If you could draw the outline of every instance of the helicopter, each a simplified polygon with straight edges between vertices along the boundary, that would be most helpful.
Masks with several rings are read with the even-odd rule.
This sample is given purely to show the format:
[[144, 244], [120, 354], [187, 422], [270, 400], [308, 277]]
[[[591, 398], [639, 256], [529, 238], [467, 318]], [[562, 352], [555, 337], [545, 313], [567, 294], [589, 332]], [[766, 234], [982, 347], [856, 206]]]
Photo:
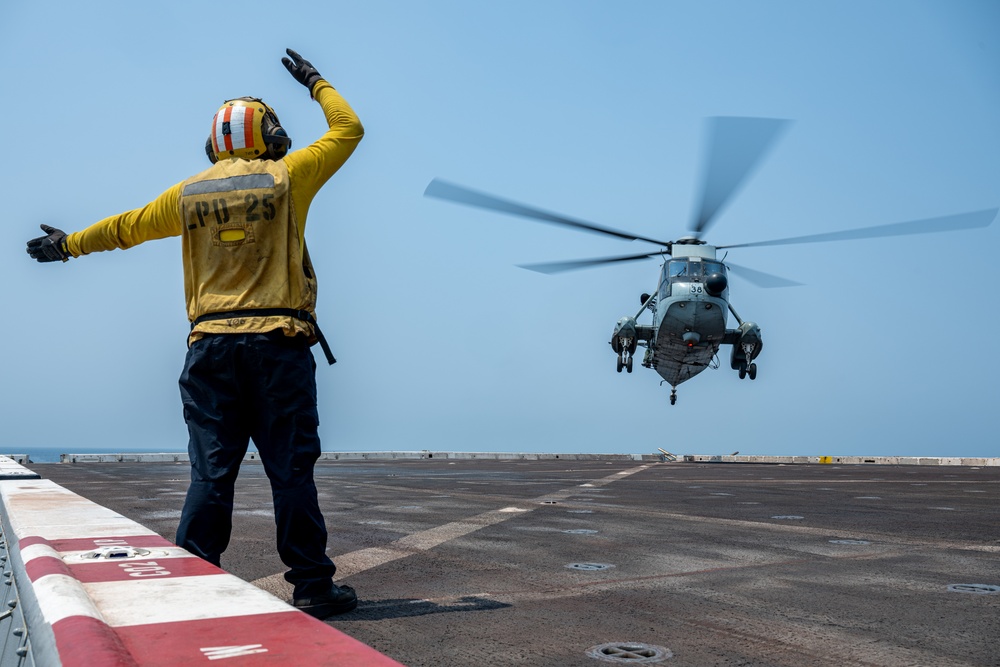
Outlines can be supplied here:
[[[640, 365], [656, 371], [671, 387], [670, 404], [677, 403], [677, 386], [709, 368], [719, 369], [718, 353], [722, 345], [731, 345], [730, 366], [742, 378], [757, 379], [757, 359], [764, 346], [758, 323], [742, 320], [730, 302], [729, 276], [730, 272], [761, 288], [792, 287], [801, 283], [727, 262], [729, 249], [853, 240], [972, 229], [990, 226], [1000, 209], [994, 208], [947, 216], [771, 240], [713, 246], [701, 238], [791, 123], [784, 119], [724, 116], [708, 118], [699, 198], [689, 225], [689, 234], [673, 240], [661, 240], [572, 218], [501, 198], [436, 178], [425, 188], [425, 196], [620, 239], [653, 243], [658, 249], [634, 254], [524, 265], [519, 267], [548, 274], [659, 257], [664, 258], [655, 291], [640, 294], [641, 307], [635, 315], [618, 319], [609, 342], [616, 357], [616, 372], [633, 372], [633, 356], [640, 346], [646, 348]], [[652, 324], [637, 323], [647, 309], [652, 315]], [[729, 313], [734, 317], [736, 328], [728, 328]], [[719, 250], [728, 251], [720, 260]]]

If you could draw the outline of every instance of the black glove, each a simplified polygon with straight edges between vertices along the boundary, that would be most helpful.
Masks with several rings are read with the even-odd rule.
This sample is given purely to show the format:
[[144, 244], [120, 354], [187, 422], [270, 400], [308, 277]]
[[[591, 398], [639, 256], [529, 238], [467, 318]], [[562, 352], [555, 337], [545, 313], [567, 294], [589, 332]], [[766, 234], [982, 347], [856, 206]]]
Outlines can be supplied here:
[[311, 63], [302, 58], [299, 54], [291, 49], [286, 49], [286, 53], [291, 57], [282, 57], [282, 63], [295, 79], [309, 90], [311, 96], [313, 87], [322, 77]]
[[66, 234], [60, 230], [42, 223], [41, 228], [47, 235], [30, 240], [27, 244], [27, 251], [30, 256], [39, 262], [68, 261], [70, 255], [66, 246]]

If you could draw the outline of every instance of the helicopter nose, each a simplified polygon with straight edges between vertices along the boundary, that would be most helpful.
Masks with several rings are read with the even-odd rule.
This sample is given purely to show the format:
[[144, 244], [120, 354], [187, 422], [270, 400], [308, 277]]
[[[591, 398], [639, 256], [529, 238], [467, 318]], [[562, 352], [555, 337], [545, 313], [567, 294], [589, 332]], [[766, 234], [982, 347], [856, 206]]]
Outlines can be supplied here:
[[682, 339], [686, 346], [690, 348], [696, 345], [700, 342], [700, 334], [696, 332], [691, 331], [683, 333]]

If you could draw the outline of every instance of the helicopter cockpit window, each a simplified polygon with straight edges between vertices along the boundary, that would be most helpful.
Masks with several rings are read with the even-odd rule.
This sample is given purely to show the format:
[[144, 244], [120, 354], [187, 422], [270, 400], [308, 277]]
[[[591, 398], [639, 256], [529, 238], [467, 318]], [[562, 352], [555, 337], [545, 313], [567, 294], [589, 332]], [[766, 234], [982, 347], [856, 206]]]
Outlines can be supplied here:
[[709, 260], [697, 260], [675, 259], [669, 262], [666, 275], [669, 282], [701, 282], [704, 277], [709, 276], [715, 273], [726, 274], [725, 267], [721, 262]]
[[714, 274], [718, 274], [727, 275], [724, 266], [721, 262], [705, 261], [704, 263], [704, 272], [706, 276]]
[[668, 266], [668, 274], [671, 281], [678, 277], [691, 275], [690, 274], [687, 260], [671, 260]]

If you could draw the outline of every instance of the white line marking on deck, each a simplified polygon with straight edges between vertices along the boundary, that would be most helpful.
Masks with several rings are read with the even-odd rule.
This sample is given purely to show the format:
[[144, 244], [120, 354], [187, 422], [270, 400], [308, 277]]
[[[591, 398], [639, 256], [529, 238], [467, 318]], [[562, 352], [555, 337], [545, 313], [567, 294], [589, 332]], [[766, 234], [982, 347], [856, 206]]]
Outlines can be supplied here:
[[253, 644], [255, 645], [210, 647], [201, 648], [200, 651], [210, 660], [224, 659], [262, 653], [266, 653], [267, 649], [260, 644]]
[[[546, 501], [563, 500], [579, 492], [579, 484], [571, 487], [505, 508], [487, 511], [471, 517], [407, 535], [385, 546], [367, 548], [340, 555], [335, 558], [338, 580], [429, 549], [479, 530], [505, 521], [517, 515], [532, 511], [534, 507]], [[282, 572], [252, 581], [252, 584], [277, 595], [290, 593], [291, 588], [284, 580]], [[650, 465], [643, 465], [589, 482], [593, 487], [601, 487], [647, 469]]]

